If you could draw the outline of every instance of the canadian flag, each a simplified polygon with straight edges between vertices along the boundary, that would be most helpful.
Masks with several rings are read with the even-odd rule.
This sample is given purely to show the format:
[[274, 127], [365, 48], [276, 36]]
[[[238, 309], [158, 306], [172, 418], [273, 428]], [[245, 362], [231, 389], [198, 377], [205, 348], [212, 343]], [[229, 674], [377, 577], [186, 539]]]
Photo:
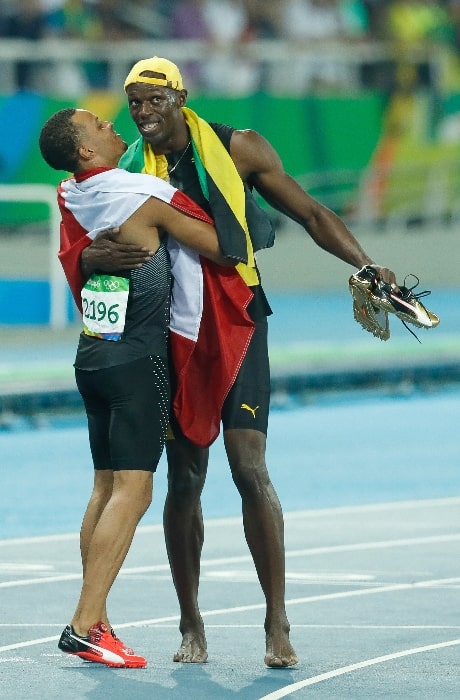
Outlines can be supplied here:
[[[254, 330], [254, 324], [246, 310], [252, 296], [252, 292], [235, 269], [217, 265], [171, 239], [168, 244], [174, 281], [171, 303], [170, 342], [176, 382], [173, 408], [180, 427], [185, 436], [200, 447], [208, 447], [219, 436], [222, 405], [236, 378]], [[58, 202], [62, 217], [60, 233], [60, 249], [58, 255], [76, 303], [81, 312], [81, 289], [85, 282], [80, 269], [81, 251], [92, 242], [99, 232], [119, 226], [152, 195], [189, 215], [211, 223], [212, 219], [187, 196], [164, 181], [151, 175], [128, 173], [124, 170], [101, 168], [61, 182], [58, 188]]]

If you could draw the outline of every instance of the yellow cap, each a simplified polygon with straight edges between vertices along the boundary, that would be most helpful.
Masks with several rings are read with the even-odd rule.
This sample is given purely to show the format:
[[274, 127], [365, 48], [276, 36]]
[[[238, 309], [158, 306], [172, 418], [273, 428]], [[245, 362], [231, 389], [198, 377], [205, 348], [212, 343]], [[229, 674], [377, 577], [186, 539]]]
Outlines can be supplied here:
[[[159, 85], [176, 90], [183, 90], [182, 78], [178, 67], [170, 61], [166, 59], [155, 56], [151, 58], [141, 60], [133, 66], [126, 79], [124, 85], [125, 90], [130, 85], [134, 83], [145, 83], [155, 85]], [[163, 74], [166, 78], [157, 78], [142, 76], [140, 74], [146, 71]]]

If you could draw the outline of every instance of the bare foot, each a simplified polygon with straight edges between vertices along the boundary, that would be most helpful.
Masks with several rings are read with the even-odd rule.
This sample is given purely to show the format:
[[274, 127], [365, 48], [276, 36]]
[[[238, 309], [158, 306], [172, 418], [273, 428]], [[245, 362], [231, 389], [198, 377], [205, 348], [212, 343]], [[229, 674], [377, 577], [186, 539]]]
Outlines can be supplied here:
[[196, 633], [188, 632], [183, 635], [182, 643], [178, 651], [174, 654], [173, 659], [174, 662], [192, 663], [206, 663], [208, 656], [206, 639], [203, 632]]
[[280, 633], [271, 635], [266, 634], [266, 654], [264, 660], [265, 664], [271, 668], [286, 668], [294, 665], [298, 663], [298, 658], [290, 642], [288, 634], [282, 630]]

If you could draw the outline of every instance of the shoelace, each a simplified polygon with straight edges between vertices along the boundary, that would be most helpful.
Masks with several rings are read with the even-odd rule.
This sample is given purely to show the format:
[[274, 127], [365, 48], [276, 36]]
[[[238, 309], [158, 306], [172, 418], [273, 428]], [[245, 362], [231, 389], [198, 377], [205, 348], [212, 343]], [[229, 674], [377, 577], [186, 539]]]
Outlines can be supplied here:
[[93, 630], [90, 636], [91, 636], [91, 641], [97, 644], [101, 641], [102, 635], [103, 634], [98, 628], [97, 630]]
[[132, 648], [125, 646], [124, 642], [121, 641], [117, 636], [115, 632], [112, 627], [111, 632], [111, 634], [115, 641], [116, 641], [123, 647], [124, 651], [126, 654], [134, 656], [134, 652]]
[[[409, 299], [412, 295], [417, 301], [422, 298], [431, 294], [431, 290], [425, 290], [420, 292], [414, 293], [414, 289], [419, 285], [420, 281], [418, 277], [415, 274], [411, 273], [404, 278], [404, 284], [402, 288], [400, 288], [401, 291], [405, 300]], [[411, 287], [407, 287], [406, 280], [411, 277], [412, 277], [416, 280], [415, 284]]]
[[[412, 298], [418, 301], [422, 298], [427, 296], [431, 294], [431, 290], [425, 290], [420, 292], [414, 293], [414, 289], [420, 284], [419, 278], [415, 274], [411, 273], [404, 278], [404, 283], [403, 287], [400, 287], [400, 292], [402, 297], [405, 301], [409, 301]], [[413, 335], [420, 344], [422, 344], [420, 340], [416, 334], [407, 324], [404, 320], [400, 319], [403, 324], [408, 331]], [[406, 280], [411, 277], [416, 280], [415, 284], [411, 287], [407, 287]]]

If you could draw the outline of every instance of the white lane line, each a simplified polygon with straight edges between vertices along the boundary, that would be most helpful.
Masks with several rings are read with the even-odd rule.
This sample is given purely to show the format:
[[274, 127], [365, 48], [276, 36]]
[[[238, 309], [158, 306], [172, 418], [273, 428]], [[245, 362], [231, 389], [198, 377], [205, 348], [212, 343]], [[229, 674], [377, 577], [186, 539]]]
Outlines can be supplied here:
[[[288, 605], [302, 604], [308, 602], [313, 602], [354, 597], [361, 596], [395, 592], [425, 588], [443, 587], [452, 583], [460, 583], [460, 577], [455, 578], [437, 579], [415, 582], [388, 585], [379, 587], [336, 592], [334, 593], [311, 596], [294, 599], [289, 599], [285, 602]], [[263, 604], [261, 607], [265, 607]]]
[[433, 544], [454, 542], [460, 540], [460, 533], [454, 533], [447, 535], [440, 535], [398, 539], [367, 542], [317, 547], [287, 551], [285, 556], [291, 558], [315, 555], [327, 553], [341, 552], [360, 551], [398, 547], [410, 546], [424, 544]]
[[[460, 533], [455, 534], [431, 536], [367, 542], [292, 550], [286, 552], [286, 559], [318, 555], [326, 553], [339, 553], [353, 551], [361, 551], [430, 544], [450, 543], [460, 540]], [[81, 574], [69, 574], [39, 577], [0, 582], [0, 589], [64, 581], [69, 581], [81, 579]], [[248, 562], [252, 562], [252, 557], [248, 555], [221, 558], [207, 559], [202, 560], [201, 564], [202, 568], [209, 566], [218, 566]], [[118, 575], [129, 575], [147, 573], [170, 571], [168, 563], [149, 566], [135, 567], [123, 567]]]
[[[429, 580], [413, 583], [389, 585], [378, 588], [354, 590], [321, 595], [317, 595], [294, 599], [286, 599], [286, 606], [295, 605], [361, 596], [395, 592], [443, 586], [452, 582], [460, 582], [460, 578], [449, 578], [447, 579], [437, 579]], [[246, 612], [265, 609], [265, 603], [256, 604], [226, 608], [202, 611], [202, 616], [207, 618], [213, 616], [225, 615], [242, 612]], [[156, 626], [156, 624], [178, 620], [180, 616], [171, 616], [166, 617], [119, 624], [116, 625], [117, 629], [121, 629], [129, 627]]]
[[[286, 583], [326, 583], [342, 585], [344, 583], [370, 583], [377, 585], [375, 576], [367, 574], [339, 572], [290, 572], [286, 571], [285, 576]], [[259, 582], [256, 570], [248, 570], [222, 569], [215, 571], [208, 571], [204, 574], [205, 580], [224, 580], [232, 582]]]
[[[320, 518], [332, 515], [336, 516], [359, 513], [389, 511], [412, 510], [460, 505], [460, 497], [448, 497], [448, 498], [413, 500], [351, 506], [343, 506], [284, 512], [284, 521], [314, 518]], [[17, 546], [24, 544], [34, 544], [65, 541], [79, 541], [79, 533], [67, 533], [56, 535], [46, 535], [30, 537], [0, 539], [0, 547]], [[206, 519], [206, 527], [225, 527], [242, 524], [242, 516], [235, 516], [226, 518]], [[151, 525], [140, 525], [137, 529], [138, 534], [163, 533], [163, 524], [153, 524]]]
[[350, 506], [340, 506], [328, 508], [322, 508], [299, 511], [292, 511], [284, 513], [284, 520], [294, 520], [313, 517], [319, 517], [333, 515], [343, 515], [359, 513], [389, 511], [412, 510], [441, 507], [460, 505], [460, 496], [443, 498], [387, 502], [381, 503], [369, 504]]
[[[367, 625], [351, 624], [311, 624], [291, 623], [291, 629], [324, 629], [331, 630], [335, 629], [372, 630], [412, 630], [416, 631], [437, 630], [460, 630], [460, 625], [381, 625], [371, 624]], [[61, 629], [63, 625], [62, 621], [58, 623], [0, 623], [0, 628], [56, 628]], [[208, 622], [205, 628], [222, 629], [260, 629], [260, 623], [217, 624]], [[176, 627], [176, 625], [162, 623], [164, 624], [155, 624], [155, 627], [167, 629]], [[119, 628], [118, 623], [115, 627]]]
[[[60, 575], [38, 577], [29, 579], [23, 579], [0, 582], [0, 589], [33, 585], [47, 583], [52, 583], [66, 581], [82, 580], [82, 573], [80, 573], [58, 574]], [[169, 564], [161, 564], [152, 566], [123, 568], [117, 576], [144, 573], [169, 572], [170, 570]]]
[[[460, 582], [460, 578], [449, 578], [447, 579], [437, 579], [405, 584], [398, 584], [377, 588], [346, 591], [286, 600], [286, 605], [295, 605], [367, 595], [371, 595], [442, 586], [454, 582]], [[218, 616], [265, 609], [265, 603], [230, 607], [205, 611], [201, 612], [202, 617]], [[158, 618], [153, 618], [137, 621], [132, 621], [115, 625], [117, 629], [121, 629], [151, 626], [172, 622], [179, 621], [180, 615], [171, 615]], [[58, 639], [58, 637], [43, 638], [0, 647], [0, 653], [14, 649], [44, 643]]]
[[369, 659], [308, 678], [302, 681], [287, 685], [283, 688], [258, 698], [258, 700], [279, 700], [300, 690], [306, 687], [314, 685], [323, 681], [350, 673], [357, 670], [404, 657], [450, 647], [460, 645], [460, 639], [456, 639], [450, 641], [408, 649]]
[[82, 578], [82, 573], [78, 574], [71, 574], [59, 575], [44, 577], [0, 582], [0, 587], [1, 589], [29, 586], [38, 584], [77, 580]]
[[52, 535], [48, 535], [29, 537], [6, 539], [0, 539], [0, 547], [6, 547], [10, 546], [15, 547], [26, 544], [35, 544], [54, 542], [59, 542], [78, 541], [79, 537], [78, 533], [67, 533], [69, 534]]
[[[372, 595], [384, 593], [389, 593], [397, 591], [412, 590], [419, 588], [428, 588], [442, 586], [446, 583], [456, 582], [460, 582], [460, 578], [451, 578], [447, 579], [436, 579], [412, 583], [391, 585], [368, 589], [363, 589], [326, 594], [286, 600], [286, 605], [296, 605], [327, 600], [338, 599], [353, 597], [364, 595]], [[234, 607], [202, 611], [202, 617], [208, 617], [216, 615], [222, 615], [259, 610], [264, 610], [266, 606], [265, 603], [261, 603]], [[167, 617], [150, 619], [134, 622], [124, 623], [116, 625], [117, 629], [130, 627], [149, 626], [171, 621], [178, 620], [180, 617], [175, 615]]]
[[23, 573], [36, 573], [42, 571], [48, 572], [55, 569], [54, 565], [50, 564], [34, 564], [26, 562], [7, 562], [1, 563], [0, 561], [0, 574]]
[[56, 628], [56, 627], [60, 629], [62, 626], [62, 622], [58, 623], [33, 623], [22, 623], [0, 623], [0, 628], [4, 627], [9, 628], [15, 627], [19, 628], [23, 627], [34, 628]]
[[[437, 535], [422, 537], [412, 537], [394, 540], [379, 540], [371, 542], [357, 542], [353, 544], [332, 545], [325, 547], [312, 547], [308, 549], [294, 549], [286, 552], [286, 559], [323, 554], [381, 549], [388, 549], [394, 547], [407, 547], [422, 544], [437, 544], [445, 542], [455, 542], [460, 539], [460, 533], [446, 535]], [[82, 578], [80, 573], [78, 574], [61, 574], [54, 576], [43, 576], [34, 578], [0, 582], [0, 588], [13, 588], [21, 586], [30, 586], [43, 583], [56, 583], [60, 581], [75, 581]], [[218, 566], [248, 562], [252, 562], [252, 555], [246, 554], [238, 557], [224, 557], [213, 559], [203, 559], [201, 563], [202, 568], [209, 566]], [[128, 576], [134, 574], [150, 573], [164, 571], [169, 571], [169, 564], [156, 564], [152, 566], [123, 567], [118, 576]]]
[[0, 653], [12, 650], [15, 650], [28, 647], [55, 641], [59, 640], [60, 634], [55, 636], [45, 637], [40, 638], [12, 644], [0, 647]]

